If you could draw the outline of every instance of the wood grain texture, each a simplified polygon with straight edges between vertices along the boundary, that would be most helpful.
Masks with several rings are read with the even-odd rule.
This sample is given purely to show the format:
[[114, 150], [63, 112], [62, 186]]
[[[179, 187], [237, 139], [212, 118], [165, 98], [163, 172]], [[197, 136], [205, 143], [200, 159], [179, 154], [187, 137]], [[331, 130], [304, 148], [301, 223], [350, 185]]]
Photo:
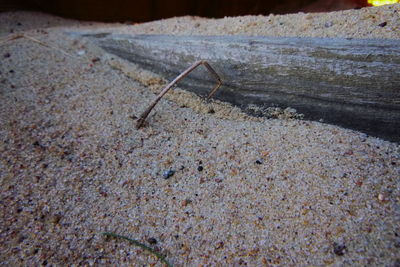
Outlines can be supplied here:
[[[209, 62], [221, 77], [224, 83], [215, 97], [232, 103], [244, 109], [250, 104], [265, 106], [291, 107], [304, 114], [306, 119], [319, 120], [364, 132], [368, 134], [396, 142], [400, 142], [400, 40], [321, 38], [281, 38], [238, 36], [190, 36], [85, 34], [105, 50], [142, 66], [171, 80], [194, 62], [201, 59]], [[213, 87], [214, 81], [205, 71], [195, 71], [179, 83], [181, 88], [201, 94], [205, 94]]]

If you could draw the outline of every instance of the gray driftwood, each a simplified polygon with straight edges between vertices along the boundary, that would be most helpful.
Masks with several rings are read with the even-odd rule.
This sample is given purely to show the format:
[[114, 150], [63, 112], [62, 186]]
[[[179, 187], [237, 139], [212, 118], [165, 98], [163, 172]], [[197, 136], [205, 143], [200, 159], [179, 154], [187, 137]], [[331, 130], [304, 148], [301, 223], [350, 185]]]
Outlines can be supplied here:
[[[247, 104], [256, 104], [264, 107], [268, 106], [291, 107], [304, 114], [306, 119], [319, 120], [362, 131], [368, 134], [396, 142], [400, 142], [400, 40], [321, 38], [282, 38], [235, 36], [188, 36], [142, 35], [86, 34], [107, 51], [138, 64], [171, 80], [197, 60], [207, 60], [222, 78], [223, 85], [214, 97], [230, 102], [246, 110]], [[200, 94], [206, 94], [213, 86], [215, 82], [206, 71], [195, 71], [180, 82], [180, 87]]]

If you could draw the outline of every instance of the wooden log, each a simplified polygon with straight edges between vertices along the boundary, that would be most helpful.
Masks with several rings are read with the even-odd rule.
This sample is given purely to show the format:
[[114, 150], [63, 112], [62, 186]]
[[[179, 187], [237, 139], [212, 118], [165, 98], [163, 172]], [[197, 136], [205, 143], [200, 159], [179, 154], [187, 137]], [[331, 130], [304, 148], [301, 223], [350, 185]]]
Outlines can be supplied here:
[[[221, 77], [224, 83], [215, 97], [221, 100], [230, 102], [244, 109], [250, 104], [265, 106], [291, 107], [305, 115], [305, 119], [318, 120], [357, 130], [395, 142], [400, 142], [400, 40], [325, 38], [284, 38], [237, 36], [178, 36], [156, 35], [86, 34], [105, 50], [142, 66], [171, 80], [197, 60], [207, 60]], [[204, 71], [196, 71], [180, 82], [180, 87], [201, 94], [206, 94], [213, 86], [214, 80]]]

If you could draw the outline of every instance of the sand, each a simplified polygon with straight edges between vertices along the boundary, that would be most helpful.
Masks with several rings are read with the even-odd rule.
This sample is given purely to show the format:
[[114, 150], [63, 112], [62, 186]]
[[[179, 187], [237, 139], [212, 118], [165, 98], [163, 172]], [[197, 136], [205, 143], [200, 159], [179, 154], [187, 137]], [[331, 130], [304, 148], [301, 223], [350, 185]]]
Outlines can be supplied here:
[[[218, 102], [204, 103], [197, 97], [177, 88], [159, 103], [148, 119], [149, 126], [136, 130], [134, 116], [140, 114], [166, 81], [134, 65], [107, 54], [86, 40], [67, 35], [68, 31], [81, 30], [141, 33], [196, 34], [239, 34], [281, 36], [333, 36], [367, 38], [399, 38], [399, 5], [381, 7], [329, 13], [237, 17], [218, 20], [186, 17], [134, 25], [79, 22], [37, 13], [18, 12], [0, 14], [0, 180], [1, 184], [0, 261], [3, 266], [73, 265], [78, 266], [162, 266], [155, 256], [124, 241], [104, 237], [101, 233], [107, 231], [129, 236], [158, 250], [175, 266], [400, 266], [400, 228], [399, 188], [400, 166], [400, 146], [396, 144], [332, 125], [295, 119], [290, 116], [280, 116], [276, 119], [252, 118], [227, 104]], [[163, 174], [174, 169], [174, 174], [166, 179]], [[19, 38], [21, 33], [30, 38]]]

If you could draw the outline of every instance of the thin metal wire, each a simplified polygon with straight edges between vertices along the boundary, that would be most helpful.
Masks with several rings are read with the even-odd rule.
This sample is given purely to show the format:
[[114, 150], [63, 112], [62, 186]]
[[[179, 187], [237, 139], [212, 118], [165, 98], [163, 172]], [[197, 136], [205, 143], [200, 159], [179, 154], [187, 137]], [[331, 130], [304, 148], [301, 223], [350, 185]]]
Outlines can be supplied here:
[[215, 71], [206, 61], [202, 60], [198, 61], [196, 61], [193, 65], [180, 74], [164, 88], [156, 98], [152, 101], [148, 107], [141, 115], [137, 121], [136, 128], [138, 129], [143, 126], [144, 123], [147, 117], [151, 111], [163, 96], [178, 82], [186, 76], [192, 71], [200, 65], [204, 65], [207, 69], [217, 80], [217, 85], [211, 90], [206, 99], [210, 99], [222, 84], [222, 82], [219, 76]]

